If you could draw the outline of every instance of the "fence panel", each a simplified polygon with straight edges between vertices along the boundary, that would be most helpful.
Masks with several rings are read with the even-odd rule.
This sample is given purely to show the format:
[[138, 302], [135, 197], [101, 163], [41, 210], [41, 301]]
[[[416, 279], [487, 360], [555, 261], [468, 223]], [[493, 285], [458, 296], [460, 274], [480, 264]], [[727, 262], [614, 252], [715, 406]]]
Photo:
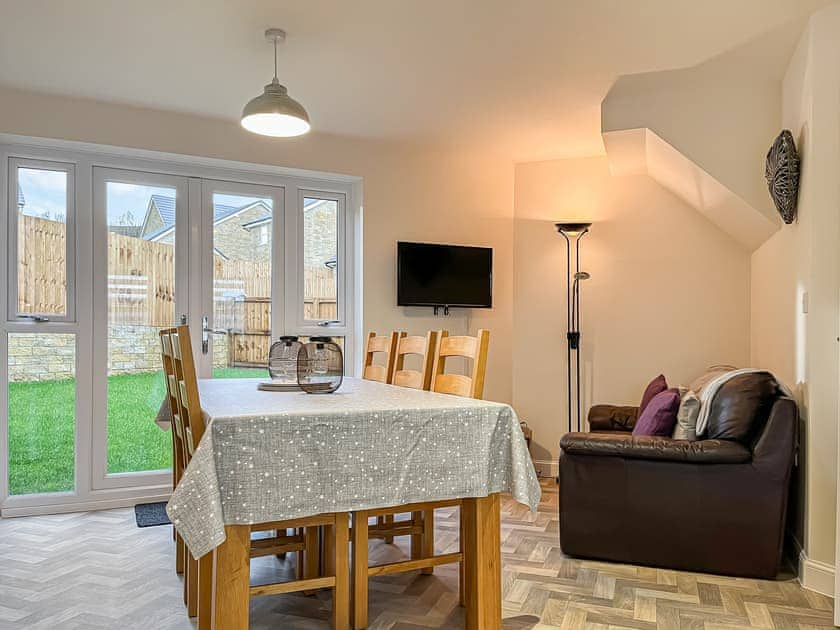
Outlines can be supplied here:
[[[172, 244], [153, 242], [109, 232], [108, 241], [108, 294], [109, 322], [115, 325], [169, 326], [175, 322], [175, 256]], [[24, 313], [59, 312], [65, 308], [66, 285], [65, 242], [65, 224], [55, 221], [22, 215], [19, 255], [18, 294], [20, 312]], [[263, 333], [269, 332], [271, 271], [269, 262], [259, 261], [227, 260], [217, 257], [214, 261], [214, 310], [217, 320], [223, 328], [231, 320], [230, 301], [224, 298], [238, 292], [248, 298], [239, 315], [236, 327], [244, 332]], [[308, 319], [335, 319], [337, 315], [334, 271], [326, 268], [307, 268], [304, 276], [305, 314]], [[243, 355], [253, 358], [266, 341], [244, 344]]]

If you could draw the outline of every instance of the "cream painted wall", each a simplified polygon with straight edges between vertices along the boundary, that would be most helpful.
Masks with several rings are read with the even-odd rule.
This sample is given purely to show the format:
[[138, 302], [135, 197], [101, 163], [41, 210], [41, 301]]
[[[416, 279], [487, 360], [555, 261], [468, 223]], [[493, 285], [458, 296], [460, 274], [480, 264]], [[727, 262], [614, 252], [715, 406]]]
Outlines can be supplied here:
[[[502, 401], [511, 401], [511, 366], [513, 222], [513, 172], [510, 162], [480, 154], [436, 152], [406, 145], [388, 144], [314, 133], [300, 138], [286, 141], [257, 137], [241, 129], [235, 122], [64, 97], [58, 97], [0, 88], [0, 132], [80, 141], [356, 175], [364, 178], [364, 329], [380, 330], [400, 328], [413, 332], [445, 327], [458, 334], [484, 326], [492, 331], [485, 397]], [[398, 239], [490, 246], [494, 248], [494, 309], [473, 311], [469, 319], [464, 311], [457, 311], [447, 319], [432, 317], [431, 309], [404, 309], [396, 307], [395, 252]]]
[[515, 171], [514, 308], [513, 396], [515, 409], [535, 429], [535, 458], [552, 464], [558, 456], [558, 441], [566, 430], [565, 355], [565, 245], [552, 224], [559, 219], [589, 219], [595, 223], [582, 243], [582, 268], [592, 274], [582, 291], [582, 325], [586, 407], [592, 403], [637, 404], [648, 381], [662, 371], [673, 385], [689, 382], [711, 363], [748, 364], [749, 354], [749, 253], [704, 217], [645, 175], [611, 177], [606, 157], [517, 164]]
[[778, 128], [780, 113], [779, 89], [782, 77], [802, 26], [798, 20], [692, 67], [622, 76], [616, 81], [602, 103], [602, 131], [649, 128], [706, 172], [757, 210], [775, 222], [778, 217], [767, 193], [762, 159]]
[[[790, 63], [783, 85], [783, 125], [792, 130], [802, 156], [802, 174], [799, 197], [799, 218], [794, 225], [784, 227], [752, 256], [752, 361], [775, 370], [795, 388], [802, 404], [803, 424], [802, 468], [806, 473], [800, 481], [799, 500], [803, 510], [798, 535], [808, 559], [834, 566], [837, 493], [838, 351], [838, 329], [840, 277], [840, 178], [840, 57], [840, 43], [835, 35], [840, 27], [840, 2], [813, 15]], [[803, 313], [802, 294], [808, 295], [808, 314]]]

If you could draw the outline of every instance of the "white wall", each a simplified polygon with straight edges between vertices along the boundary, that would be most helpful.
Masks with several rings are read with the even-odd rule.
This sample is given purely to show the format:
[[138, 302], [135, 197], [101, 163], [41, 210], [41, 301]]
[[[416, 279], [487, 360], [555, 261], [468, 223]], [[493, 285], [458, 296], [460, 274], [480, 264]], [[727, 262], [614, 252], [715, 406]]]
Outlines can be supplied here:
[[602, 131], [649, 128], [755, 209], [775, 222], [777, 218], [764, 181], [763, 159], [770, 142], [778, 131], [780, 115], [780, 82], [802, 26], [799, 22], [790, 24], [692, 67], [673, 70], [621, 76], [612, 87], [602, 103]]
[[[801, 38], [784, 80], [782, 125], [792, 130], [802, 157], [798, 222], [784, 227], [752, 256], [752, 362], [771, 368], [796, 389], [803, 411], [802, 462], [805, 473], [799, 493], [804, 519], [797, 533], [808, 559], [833, 566], [835, 557], [835, 517], [837, 488], [838, 352], [838, 291], [840, 287], [840, 177], [840, 42], [835, 35], [840, 27], [840, 4], [836, 3], [815, 14]], [[803, 314], [802, 295], [808, 293], [808, 314]]]
[[586, 403], [638, 404], [647, 382], [662, 371], [671, 385], [686, 384], [712, 363], [746, 365], [749, 359], [749, 253], [707, 219], [645, 175], [611, 177], [606, 157], [517, 164], [515, 172], [514, 315], [513, 394], [516, 411], [534, 428], [537, 459], [553, 463], [558, 455], [558, 441], [566, 429], [565, 354], [565, 244], [552, 223], [561, 219], [588, 219], [595, 223], [582, 242], [582, 268], [593, 275], [582, 288], [582, 327]]
[[[364, 177], [364, 328], [378, 330], [401, 328], [413, 333], [444, 326], [457, 333], [484, 327], [492, 330], [486, 397], [502, 401], [511, 400], [512, 255], [513, 172], [510, 163], [481, 154], [438, 152], [415, 147], [313, 133], [303, 137], [285, 141], [254, 136], [240, 128], [236, 120], [222, 120], [0, 88], [0, 132], [80, 141], [356, 175]], [[469, 321], [462, 310], [447, 319], [433, 318], [430, 309], [401, 309], [396, 306], [395, 256], [397, 239], [491, 246], [494, 250], [494, 309], [474, 311]]]

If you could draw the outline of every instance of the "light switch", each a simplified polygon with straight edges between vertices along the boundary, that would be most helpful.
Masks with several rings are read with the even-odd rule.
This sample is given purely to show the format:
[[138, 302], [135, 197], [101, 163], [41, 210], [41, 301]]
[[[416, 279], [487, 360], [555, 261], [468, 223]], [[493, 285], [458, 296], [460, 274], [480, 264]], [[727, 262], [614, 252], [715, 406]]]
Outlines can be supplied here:
[[803, 315], [808, 313], [809, 301], [809, 296], [808, 292], [803, 292], [802, 297], [802, 311]]

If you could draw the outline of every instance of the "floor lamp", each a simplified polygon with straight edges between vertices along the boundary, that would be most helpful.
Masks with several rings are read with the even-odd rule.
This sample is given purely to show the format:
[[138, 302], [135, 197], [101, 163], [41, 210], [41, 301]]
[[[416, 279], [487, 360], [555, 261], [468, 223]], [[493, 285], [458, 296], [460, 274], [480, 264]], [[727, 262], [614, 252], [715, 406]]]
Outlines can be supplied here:
[[581, 395], [580, 372], [580, 283], [590, 278], [590, 274], [580, 270], [580, 241], [589, 230], [591, 223], [585, 222], [564, 222], [555, 224], [556, 229], [563, 237], [567, 245], [566, 268], [567, 312], [567, 383], [568, 429], [570, 433], [573, 429], [573, 418], [575, 429], [578, 433], [581, 429]]

